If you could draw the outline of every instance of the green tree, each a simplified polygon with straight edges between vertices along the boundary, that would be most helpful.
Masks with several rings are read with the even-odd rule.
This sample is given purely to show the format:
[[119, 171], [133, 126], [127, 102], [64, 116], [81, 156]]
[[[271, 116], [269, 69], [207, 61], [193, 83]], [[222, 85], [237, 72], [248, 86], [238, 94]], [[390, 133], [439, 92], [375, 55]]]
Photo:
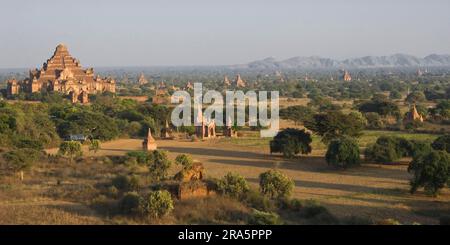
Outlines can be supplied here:
[[291, 158], [300, 153], [303, 154], [309, 154], [312, 150], [311, 146], [312, 140], [310, 133], [306, 132], [305, 129], [301, 130], [290, 128], [284, 130], [279, 132], [270, 143], [270, 149], [271, 153], [278, 152], [283, 153], [283, 157]]
[[448, 135], [443, 135], [437, 138], [432, 144], [433, 149], [438, 150], [447, 151], [445, 152], [450, 153], [450, 134], [446, 134]]
[[401, 93], [399, 91], [395, 90], [394, 90], [390, 92], [390, 99], [401, 99], [402, 97]]
[[245, 178], [238, 174], [229, 172], [220, 180], [217, 182], [219, 192], [226, 195], [230, 196], [234, 198], [242, 198], [249, 190], [250, 189], [247, 182]]
[[405, 101], [411, 104], [422, 102], [426, 101], [426, 98], [423, 92], [419, 91], [414, 91], [407, 95]]
[[24, 171], [30, 169], [34, 163], [38, 160], [41, 154], [42, 153], [38, 151], [33, 149], [17, 149], [19, 150], [15, 150], [7, 152], [3, 154], [3, 159], [4, 159], [6, 163], [6, 167], [14, 172], [19, 174], [19, 178], [22, 182], [23, 181], [24, 175]]
[[261, 193], [270, 197], [271, 198], [276, 198], [280, 199], [289, 197], [294, 187], [294, 181], [289, 178], [277, 170], [270, 170], [260, 174], [259, 178], [259, 182]]
[[392, 116], [399, 117], [400, 115], [400, 111], [398, 105], [393, 102], [387, 100], [383, 100], [379, 98], [376, 98], [369, 101], [361, 103], [357, 106], [358, 110], [363, 113], [369, 113], [371, 112], [379, 114], [379, 115], [384, 117], [388, 116]]
[[400, 158], [413, 155], [413, 146], [412, 142], [400, 137], [386, 136], [382, 136], [377, 139], [375, 144], [366, 148], [365, 153], [365, 159], [379, 163], [388, 163], [396, 161]]
[[302, 123], [307, 120], [311, 120], [314, 114], [314, 110], [309, 107], [305, 106], [298, 105], [300, 106], [291, 106], [280, 110], [280, 117], [283, 119], [291, 120], [292, 121], [296, 123], [294, 124]]
[[120, 201], [119, 204], [119, 210], [124, 214], [137, 214], [142, 213], [141, 207], [142, 199], [137, 192], [127, 192]]
[[72, 163], [72, 160], [76, 157], [81, 157], [83, 153], [81, 147], [81, 143], [76, 141], [68, 141], [61, 143], [59, 147], [58, 154], [64, 156], [68, 157], [69, 161], [69, 163]]
[[169, 160], [167, 156], [167, 152], [159, 150], [156, 150], [149, 153], [148, 158], [149, 172], [152, 177], [156, 180], [160, 180], [166, 178], [168, 174], [168, 169], [169, 169], [171, 165], [171, 161]]
[[360, 161], [360, 153], [358, 145], [354, 139], [350, 138], [340, 138], [331, 141], [329, 145], [328, 149], [326, 153], [326, 159], [327, 163], [336, 167], [345, 168], [350, 167], [355, 165], [359, 165]]
[[139, 181], [138, 177], [134, 175], [130, 177], [131, 176], [123, 175], [119, 175], [112, 179], [112, 185], [118, 189], [120, 190], [127, 191], [137, 191], [139, 188]]
[[339, 111], [329, 111], [329, 112], [320, 114], [316, 114], [311, 121], [305, 123], [305, 127], [312, 131], [321, 136], [324, 143], [327, 143], [336, 138], [345, 136], [354, 137], [359, 137], [361, 133], [365, 126], [365, 121], [361, 115], [352, 113], [346, 114]]
[[160, 190], [158, 191], [154, 191], [149, 193], [143, 200], [142, 205], [142, 209], [145, 214], [150, 215], [150, 216], [155, 218], [159, 218], [170, 213], [174, 208], [173, 203], [173, 201], [169, 192], [165, 190]]
[[436, 196], [440, 189], [450, 182], [450, 156], [447, 152], [443, 151], [433, 151], [427, 154], [414, 157], [408, 168], [408, 172], [413, 172], [414, 176], [410, 182], [411, 188], [411, 193], [415, 193], [418, 188], [423, 187], [427, 193]]

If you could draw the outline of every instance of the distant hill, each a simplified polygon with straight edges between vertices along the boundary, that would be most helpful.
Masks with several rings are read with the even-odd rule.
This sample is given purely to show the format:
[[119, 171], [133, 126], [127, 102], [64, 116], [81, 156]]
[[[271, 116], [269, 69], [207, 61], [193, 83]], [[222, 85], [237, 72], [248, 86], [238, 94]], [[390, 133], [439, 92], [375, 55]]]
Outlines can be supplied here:
[[273, 57], [251, 62], [247, 64], [233, 66], [234, 68], [263, 70], [272, 69], [326, 69], [359, 68], [379, 68], [402, 67], [420, 67], [443, 66], [450, 66], [450, 55], [444, 55], [432, 54], [422, 58], [417, 57], [405, 54], [397, 54], [389, 56], [370, 56], [341, 60], [320, 57], [316, 56], [306, 57], [295, 57], [280, 61], [276, 61]]

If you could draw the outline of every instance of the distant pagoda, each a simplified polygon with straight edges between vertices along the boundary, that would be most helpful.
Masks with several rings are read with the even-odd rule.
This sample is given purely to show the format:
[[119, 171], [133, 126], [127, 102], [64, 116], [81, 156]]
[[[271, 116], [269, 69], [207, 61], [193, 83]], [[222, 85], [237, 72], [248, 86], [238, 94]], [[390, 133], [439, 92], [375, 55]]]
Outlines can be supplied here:
[[104, 92], [108, 92], [115, 93], [115, 80], [108, 78], [102, 78], [99, 76], [95, 76], [93, 68], [83, 69], [79, 61], [71, 56], [66, 46], [60, 43], [54, 52], [53, 56], [44, 63], [41, 69], [29, 70], [29, 77], [21, 81], [17, 81], [14, 79], [7, 81], [7, 90], [8, 96], [16, 95], [22, 92], [28, 93], [49, 92], [58, 92], [70, 95], [72, 102], [88, 103], [88, 94], [92, 94]]
[[150, 82], [146, 79], [144, 74], [142, 72], [138, 80], [138, 84], [140, 85], [144, 85], [149, 83]]
[[246, 84], [244, 80], [243, 81], [241, 77], [239, 73], [236, 77], [235, 82], [235, 86], [239, 88], [239, 87], [243, 88], [246, 87]]

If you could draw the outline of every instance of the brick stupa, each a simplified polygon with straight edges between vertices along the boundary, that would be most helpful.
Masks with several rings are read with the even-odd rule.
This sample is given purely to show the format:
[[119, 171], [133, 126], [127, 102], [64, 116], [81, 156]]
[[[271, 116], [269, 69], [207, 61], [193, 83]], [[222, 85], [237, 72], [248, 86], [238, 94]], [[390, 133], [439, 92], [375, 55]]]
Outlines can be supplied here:
[[150, 127], [148, 130], [148, 134], [146, 140], [145, 138], [142, 144], [144, 152], [145, 151], [153, 151], [157, 149], [157, 145], [155, 140], [152, 136]]

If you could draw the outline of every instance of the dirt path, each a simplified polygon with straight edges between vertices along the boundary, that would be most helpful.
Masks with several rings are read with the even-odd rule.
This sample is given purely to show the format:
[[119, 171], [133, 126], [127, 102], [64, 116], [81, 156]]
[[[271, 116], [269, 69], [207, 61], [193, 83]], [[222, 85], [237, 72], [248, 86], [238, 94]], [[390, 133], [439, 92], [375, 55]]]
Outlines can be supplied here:
[[[182, 153], [191, 154], [194, 159], [203, 163], [207, 172], [207, 176], [220, 178], [228, 172], [237, 172], [246, 177], [253, 186], [257, 187], [259, 174], [276, 166], [295, 181], [294, 197], [302, 199], [315, 199], [327, 207], [337, 216], [347, 216], [352, 215], [369, 216], [375, 219], [394, 218], [407, 223], [417, 222], [427, 224], [436, 224], [438, 219], [431, 217], [434, 213], [450, 212], [450, 194], [447, 188], [438, 198], [431, 198], [422, 194], [412, 195], [408, 194], [410, 176], [406, 170], [406, 166], [396, 166], [364, 165], [360, 167], [343, 171], [331, 169], [324, 160], [322, 152], [317, 152], [299, 159], [288, 161], [276, 156], [270, 156], [268, 147], [260, 147], [242, 146], [219, 140], [196, 142], [173, 140], [157, 140], [158, 148], [169, 151], [170, 158], [174, 159], [177, 155]], [[141, 149], [141, 140], [129, 139], [122, 139], [101, 144], [101, 150], [95, 155], [121, 155], [129, 151]], [[55, 153], [57, 149], [51, 149], [48, 153]], [[93, 155], [84, 148], [86, 155]], [[428, 216], [422, 215], [429, 212]]]

